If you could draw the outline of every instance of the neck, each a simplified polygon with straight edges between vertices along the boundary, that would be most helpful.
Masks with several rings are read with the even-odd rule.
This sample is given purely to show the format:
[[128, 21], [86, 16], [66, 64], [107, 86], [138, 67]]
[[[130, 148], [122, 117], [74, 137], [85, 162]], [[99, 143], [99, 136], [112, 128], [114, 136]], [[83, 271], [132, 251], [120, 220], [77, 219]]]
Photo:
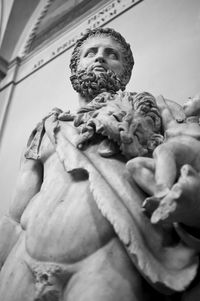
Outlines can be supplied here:
[[78, 97], [79, 107], [82, 107], [89, 103], [89, 102], [92, 100], [88, 98], [90, 97], [84, 97], [79, 94], [78, 93]]

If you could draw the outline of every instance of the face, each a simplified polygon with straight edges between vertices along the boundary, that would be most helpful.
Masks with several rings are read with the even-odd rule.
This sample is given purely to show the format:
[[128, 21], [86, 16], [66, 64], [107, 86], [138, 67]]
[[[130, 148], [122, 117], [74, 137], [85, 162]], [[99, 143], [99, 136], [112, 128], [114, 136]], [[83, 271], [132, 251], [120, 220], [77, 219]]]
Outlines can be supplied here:
[[123, 73], [124, 69], [123, 64], [123, 60], [121, 48], [121, 45], [115, 41], [111, 38], [103, 35], [91, 37], [86, 40], [82, 46], [80, 56], [80, 61], [78, 65], [78, 71], [82, 70], [86, 70], [88, 72], [92, 71], [97, 74], [100, 73], [104, 73], [108, 70], [113, 71], [116, 75], [120, 77]]
[[198, 94], [193, 97], [194, 98], [189, 98], [185, 103], [183, 106], [184, 111], [187, 117], [192, 116], [200, 116], [200, 95]]

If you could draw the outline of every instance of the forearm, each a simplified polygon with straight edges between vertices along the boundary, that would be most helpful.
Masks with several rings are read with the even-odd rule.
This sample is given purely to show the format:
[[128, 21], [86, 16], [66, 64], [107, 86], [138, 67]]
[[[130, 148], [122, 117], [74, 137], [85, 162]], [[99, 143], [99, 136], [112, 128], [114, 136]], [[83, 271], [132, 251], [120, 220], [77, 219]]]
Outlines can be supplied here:
[[22, 231], [20, 224], [15, 221], [10, 217], [8, 216], [4, 216], [0, 221], [0, 270], [2, 266], [8, 255], [15, 244], [19, 236]]

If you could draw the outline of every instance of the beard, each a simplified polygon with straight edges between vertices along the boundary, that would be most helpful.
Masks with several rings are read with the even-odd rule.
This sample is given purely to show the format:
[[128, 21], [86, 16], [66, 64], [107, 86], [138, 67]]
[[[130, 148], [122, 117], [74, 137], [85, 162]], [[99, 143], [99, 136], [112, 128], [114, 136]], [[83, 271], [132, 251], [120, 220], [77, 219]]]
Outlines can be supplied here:
[[123, 85], [121, 80], [117, 77], [115, 73], [109, 70], [105, 72], [97, 74], [93, 71], [88, 72], [84, 70], [82, 70], [77, 72], [73, 75], [70, 78], [73, 87], [75, 91], [79, 93], [81, 96], [90, 100], [91, 100], [101, 93], [105, 92], [116, 93], [119, 89], [123, 90], [125, 89], [125, 85]]

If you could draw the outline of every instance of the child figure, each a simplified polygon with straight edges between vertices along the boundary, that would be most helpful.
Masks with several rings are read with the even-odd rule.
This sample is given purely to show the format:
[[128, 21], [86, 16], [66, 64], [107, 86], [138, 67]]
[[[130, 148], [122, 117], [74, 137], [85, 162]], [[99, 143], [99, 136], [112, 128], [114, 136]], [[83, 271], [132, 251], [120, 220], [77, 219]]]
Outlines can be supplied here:
[[199, 124], [200, 110], [200, 96], [196, 95], [195, 97], [191, 98], [184, 104], [183, 108], [185, 115], [185, 121], [179, 124], [173, 117], [169, 107], [165, 104], [165, 100], [162, 97], [161, 111], [165, 133], [165, 141], [155, 149], [153, 153], [153, 158], [138, 157], [131, 160], [127, 163], [127, 168], [131, 173], [136, 183], [150, 196], [143, 202], [143, 210], [150, 218], [152, 223], [157, 223], [161, 221], [170, 222], [181, 222], [186, 226], [200, 228], [200, 201], [199, 197], [200, 193], [200, 128]]

